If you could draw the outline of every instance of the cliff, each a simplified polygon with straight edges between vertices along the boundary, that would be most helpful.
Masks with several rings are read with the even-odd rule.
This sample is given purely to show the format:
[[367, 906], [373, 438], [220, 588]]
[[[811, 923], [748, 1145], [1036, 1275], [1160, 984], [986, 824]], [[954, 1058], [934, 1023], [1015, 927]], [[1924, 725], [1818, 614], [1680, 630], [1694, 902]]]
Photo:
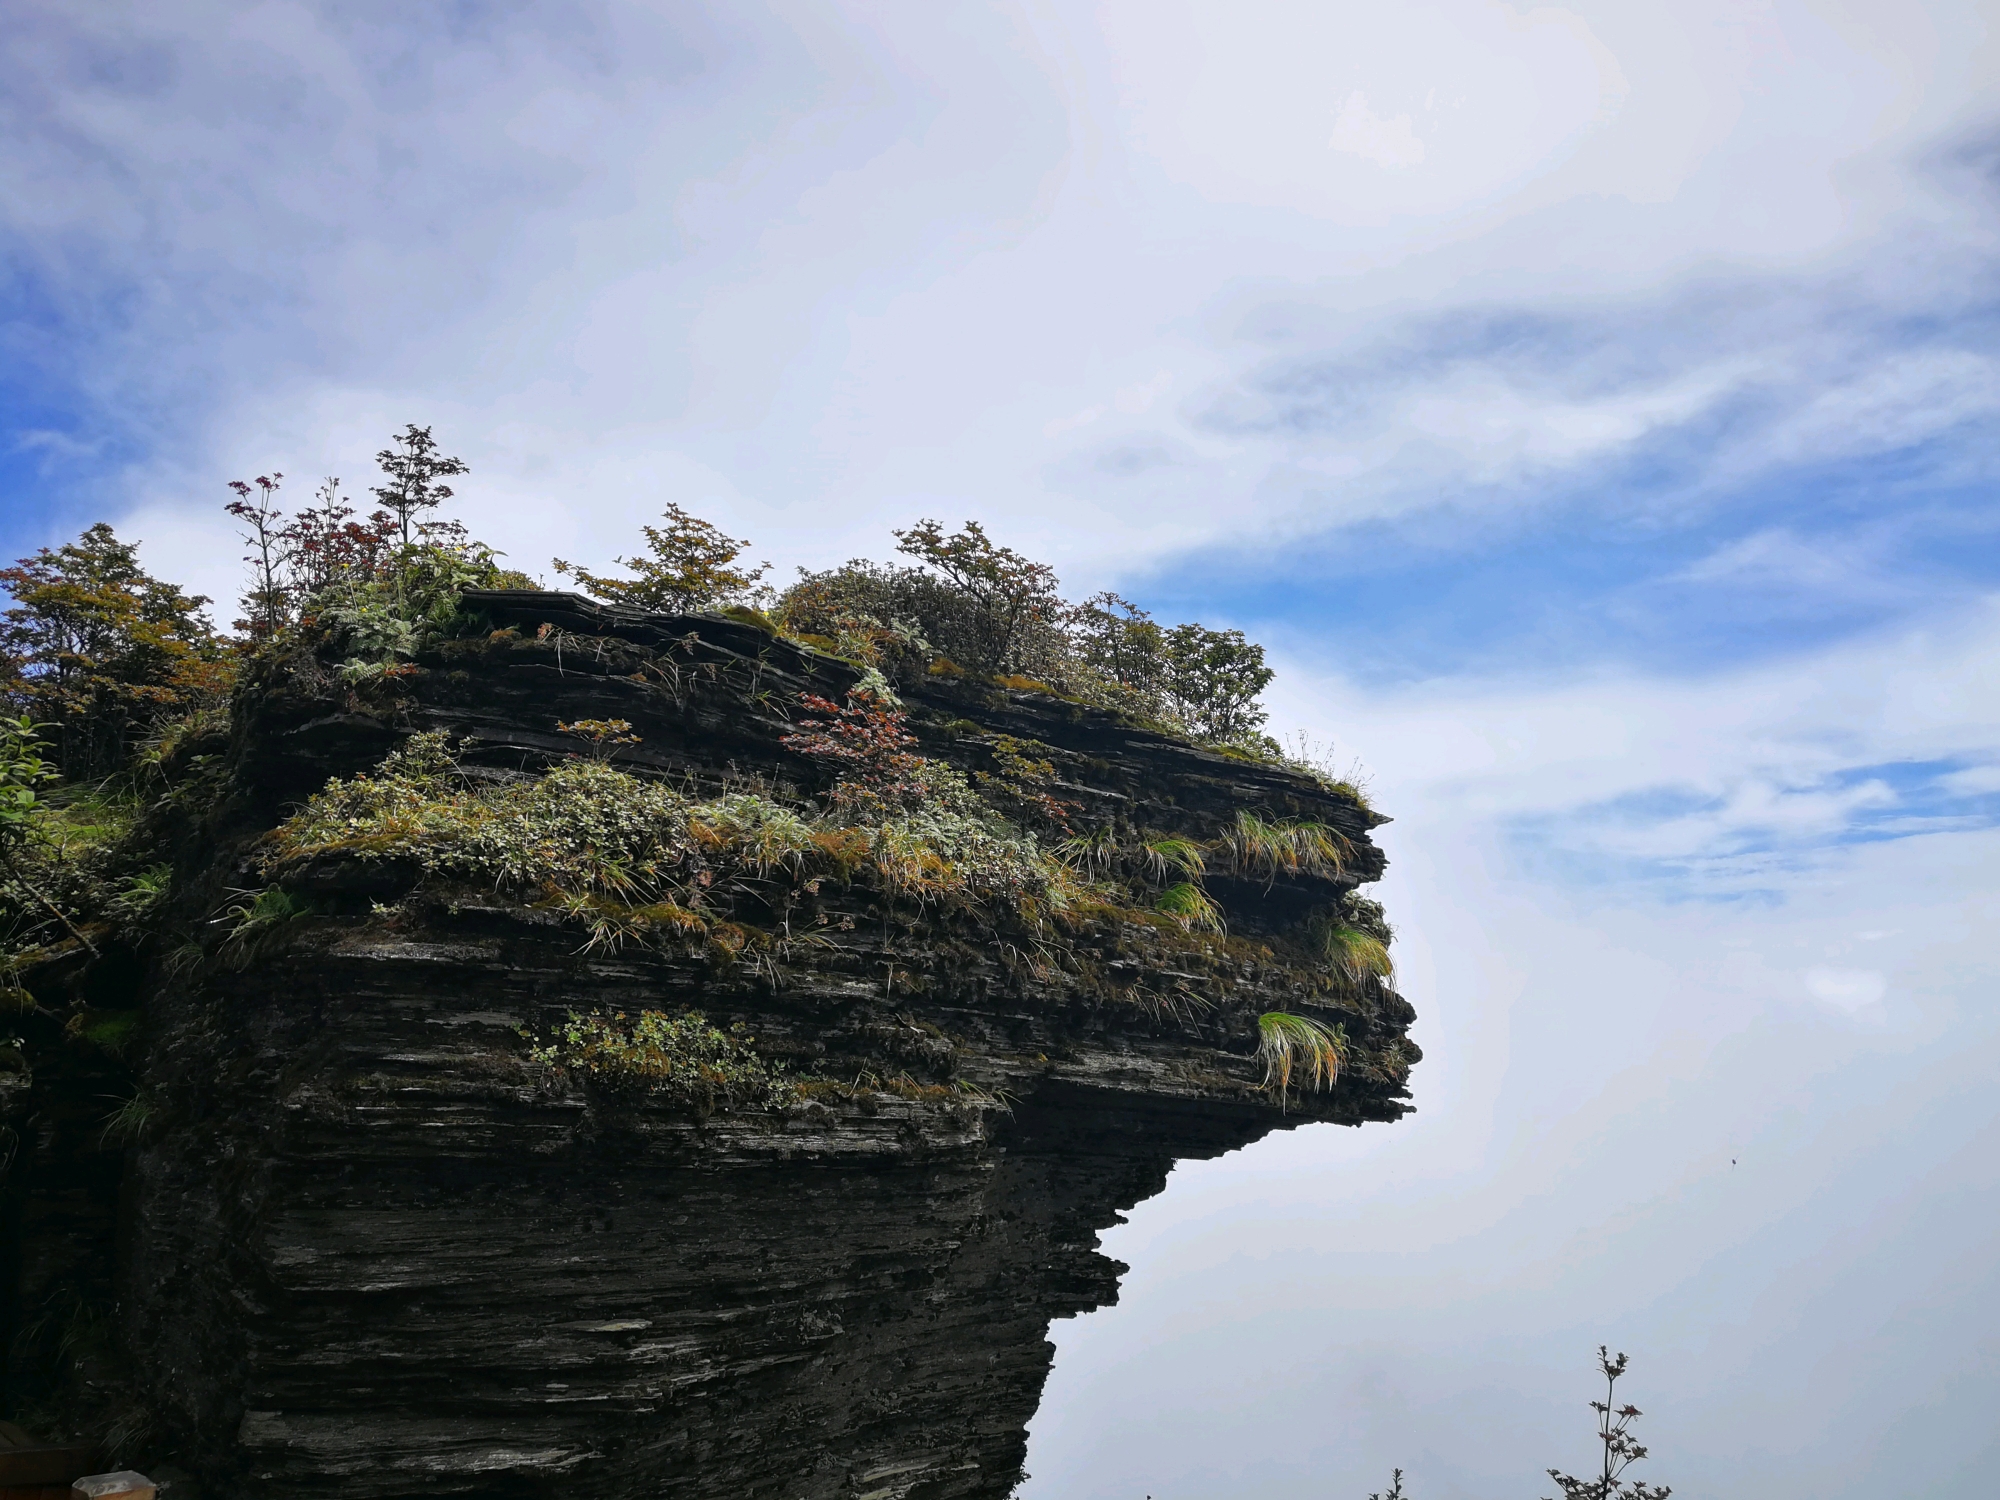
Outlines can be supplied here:
[[[932, 675], [899, 687], [924, 755], [1001, 785], [1011, 764], [1100, 838], [1074, 856], [1121, 871], [1151, 835], [1222, 850], [1245, 822], [1334, 830], [1338, 868], [1213, 858], [1203, 885], [1227, 923], [1214, 933], [1105, 896], [1045, 912], [938, 898], [869, 877], [706, 875], [701, 931], [592, 941], [579, 908], [356, 843], [273, 863], [270, 829], [331, 778], [366, 772], [416, 732], [446, 731], [468, 786], [524, 785], [579, 750], [557, 722], [626, 721], [636, 739], [607, 751], [618, 770], [695, 795], [816, 784], [821, 771], [789, 746], [802, 693], [841, 698], [857, 670], [742, 619], [645, 615], [559, 594], [468, 594], [482, 629], [425, 648], [413, 670], [350, 689], [313, 658], [271, 664], [240, 693], [231, 725], [185, 747], [157, 819], [174, 846], [174, 897], [148, 937], [55, 955], [25, 977], [43, 1016], [142, 1012], [143, 1035], [118, 1063], [97, 1054], [7, 1077], [4, 1102], [19, 1143], [6, 1194], [10, 1316], [21, 1333], [63, 1288], [98, 1317], [97, 1389], [133, 1459], [164, 1453], [228, 1496], [995, 1497], [1011, 1491], [1051, 1356], [1048, 1322], [1113, 1301], [1121, 1266], [1096, 1252], [1096, 1233], [1162, 1186], [1170, 1168], [1308, 1122], [1394, 1121], [1407, 1111], [1411, 1008], [1378, 977], [1337, 974], [1309, 935], [1383, 869], [1360, 801], [1287, 768], [1209, 751], [1029, 685]], [[791, 1083], [758, 1101], [618, 1085], [549, 1051], [566, 1017], [692, 1010]], [[1258, 1018], [1273, 1011], [1340, 1026], [1345, 1056], [1332, 1088], [1269, 1085]], [[124, 1068], [144, 1105], [123, 1134], [102, 1129], [106, 1077]], [[37, 1378], [31, 1338], [17, 1341], [13, 1393]]]

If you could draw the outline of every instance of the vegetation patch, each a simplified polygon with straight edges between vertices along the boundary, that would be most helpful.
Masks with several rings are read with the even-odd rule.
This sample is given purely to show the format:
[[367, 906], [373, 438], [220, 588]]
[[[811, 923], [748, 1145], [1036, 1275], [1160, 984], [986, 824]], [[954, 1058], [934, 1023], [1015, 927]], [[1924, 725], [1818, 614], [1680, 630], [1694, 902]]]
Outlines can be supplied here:
[[[598, 945], [703, 934], [718, 917], [712, 902], [725, 876], [796, 891], [819, 879], [862, 880], [901, 900], [996, 905], [1028, 916], [1067, 907], [1073, 897], [1073, 873], [1034, 839], [998, 819], [949, 768], [927, 763], [897, 769], [907, 780], [849, 784], [818, 806], [791, 806], [748, 790], [700, 800], [590, 758], [568, 759], [540, 776], [506, 785], [469, 782], [446, 735], [433, 732], [414, 736], [370, 773], [331, 782], [272, 834], [264, 865], [274, 881], [310, 859], [335, 852], [366, 860], [409, 859], [426, 873], [475, 880], [554, 903], [589, 924]], [[854, 816], [864, 805], [876, 818]]]
[[753, 1039], [740, 1024], [725, 1031], [710, 1024], [702, 1013], [692, 1010], [677, 1016], [649, 1009], [632, 1020], [625, 1013], [585, 1015], [573, 1012], [545, 1038], [528, 1034], [530, 1063], [611, 1091], [654, 1096], [692, 1108], [702, 1114], [749, 1107], [778, 1110], [798, 1099], [798, 1086], [753, 1049]]

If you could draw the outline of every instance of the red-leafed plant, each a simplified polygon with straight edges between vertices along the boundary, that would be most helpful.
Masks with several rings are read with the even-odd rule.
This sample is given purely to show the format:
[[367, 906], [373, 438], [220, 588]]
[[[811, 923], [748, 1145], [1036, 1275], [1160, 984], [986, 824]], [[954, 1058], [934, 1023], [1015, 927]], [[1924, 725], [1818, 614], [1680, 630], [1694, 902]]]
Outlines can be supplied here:
[[780, 741], [785, 747], [827, 765], [837, 777], [831, 799], [837, 807], [881, 813], [922, 800], [926, 790], [921, 775], [926, 759], [915, 753], [916, 739], [908, 732], [906, 714], [864, 688], [849, 689], [844, 705], [811, 693], [799, 695], [805, 716], [799, 730]]

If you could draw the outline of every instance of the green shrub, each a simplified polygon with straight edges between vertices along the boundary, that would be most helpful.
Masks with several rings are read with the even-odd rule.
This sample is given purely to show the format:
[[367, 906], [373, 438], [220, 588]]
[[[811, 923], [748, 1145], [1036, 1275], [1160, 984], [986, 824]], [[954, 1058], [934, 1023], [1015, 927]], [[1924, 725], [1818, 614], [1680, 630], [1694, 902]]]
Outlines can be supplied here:
[[650, 555], [615, 560], [637, 576], [626, 579], [602, 576], [559, 559], [553, 564], [558, 573], [572, 577], [596, 598], [643, 609], [679, 613], [734, 607], [764, 629], [770, 626], [760, 613], [747, 607], [746, 601], [769, 596], [758, 584], [769, 563], [748, 570], [735, 565], [749, 542], [728, 537], [716, 527], [669, 502], [663, 515], [664, 526], [642, 526]]
[[612, 918], [605, 901], [637, 911], [665, 906], [703, 920], [707, 893], [723, 873], [797, 887], [819, 878], [866, 879], [895, 896], [924, 903], [959, 901], [1009, 906], [1026, 913], [1066, 908], [1076, 880], [1065, 864], [995, 817], [951, 768], [931, 762], [919, 769], [928, 791], [914, 807], [870, 821], [784, 805], [759, 793], [735, 792], [701, 802], [598, 761], [573, 758], [526, 782], [472, 787], [460, 774], [445, 734], [415, 734], [374, 772], [331, 782], [271, 836], [264, 867], [277, 879], [299, 862], [336, 852], [368, 860], [409, 859], [426, 873], [486, 881], [499, 888], [545, 897], [609, 934], [641, 938], [681, 927], [679, 919]]
[[530, 1038], [529, 1059], [538, 1066], [581, 1077], [603, 1088], [660, 1096], [702, 1111], [749, 1106], [779, 1109], [797, 1099], [796, 1085], [752, 1050], [752, 1039], [740, 1024], [725, 1032], [711, 1025], [700, 1012], [690, 1011], [677, 1016], [649, 1009], [630, 1022], [625, 1013], [584, 1015], [572, 1011], [548, 1038]]

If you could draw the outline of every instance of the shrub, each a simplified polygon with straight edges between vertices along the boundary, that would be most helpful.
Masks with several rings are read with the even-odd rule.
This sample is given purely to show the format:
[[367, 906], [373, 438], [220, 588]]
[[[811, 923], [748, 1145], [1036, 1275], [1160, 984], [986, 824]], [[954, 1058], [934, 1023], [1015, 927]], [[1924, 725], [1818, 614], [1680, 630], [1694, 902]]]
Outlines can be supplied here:
[[1266, 664], [1263, 646], [1249, 642], [1240, 630], [1212, 631], [1198, 624], [1183, 624], [1165, 632], [1161, 697], [1169, 714], [1200, 740], [1229, 743], [1256, 732], [1268, 717], [1256, 701], [1276, 674]]
[[[1099, 594], [1077, 606], [1062, 600], [1054, 570], [992, 540], [976, 521], [948, 534], [937, 521], [927, 519], [896, 533], [899, 550], [922, 566], [889, 566], [858, 560], [824, 573], [806, 573], [780, 599], [775, 616], [782, 629], [892, 674], [954, 676], [968, 671], [1008, 686], [1054, 692], [1166, 723], [1204, 742], [1250, 741], [1266, 717], [1256, 700], [1273, 677], [1262, 650], [1237, 631], [1215, 631], [1194, 623], [1163, 629], [1138, 607], [1112, 593]], [[1275, 743], [1258, 757], [1276, 756]]]
[[1049, 650], [1066, 612], [1053, 568], [991, 541], [978, 521], [967, 521], [958, 532], [947, 535], [935, 520], [923, 519], [907, 530], [895, 531], [899, 551], [932, 568], [951, 585], [968, 618], [960, 660], [988, 673], [1032, 673], [1031, 666]]
[[650, 1009], [628, 1024], [625, 1013], [584, 1015], [574, 1012], [546, 1040], [530, 1038], [529, 1059], [536, 1065], [581, 1076], [602, 1087], [665, 1097], [707, 1113], [721, 1107], [780, 1108], [797, 1098], [796, 1087], [755, 1052], [741, 1024], [725, 1032], [709, 1024], [700, 1012], [690, 1011], [675, 1017]]
[[1076, 606], [1069, 616], [1071, 643], [1082, 663], [1127, 704], [1144, 712], [1158, 713], [1165, 684], [1166, 645], [1164, 631], [1144, 610], [1112, 592], [1102, 592]]
[[95, 946], [51, 893], [35, 855], [49, 847], [43, 789], [57, 777], [42, 757], [36, 727], [25, 714], [17, 719], [0, 718], [0, 937], [9, 940], [9, 945], [30, 939], [47, 916], [55, 918], [69, 934], [94, 954]]
[[582, 719], [571, 722], [557, 721], [557, 732], [588, 741], [590, 758], [601, 760], [608, 759], [619, 746], [641, 743], [643, 737], [634, 732], [630, 721], [620, 718], [606, 720]]
[[877, 814], [922, 801], [926, 788], [921, 774], [926, 760], [915, 753], [916, 738], [907, 731], [907, 716], [877, 695], [858, 688], [850, 690], [843, 705], [810, 693], [799, 696], [806, 718], [802, 729], [781, 739], [782, 745], [826, 766], [836, 775], [830, 799], [835, 806]]
[[948, 581], [916, 568], [853, 560], [839, 568], [802, 574], [800, 580], [782, 594], [773, 616], [783, 630], [821, 645], [832, 653], [905, 679], [931, 671], [941, 676], [964, 675], [960, 659], [977, 663], [991, 653], [981, 642], [978, 615]]
[[800, 887], [815, 878], [868, 876], [893, 895], [925, 902], [953, 900], [1007, 904], [1023, 910], [1061, 909], [1071, 902], [1075, 882], [1066, 866], [1041, 850], [1035, 839], [1000, 824], [951, 768], [925, 762], [916, 772], [923, 795], [910, 806], [857, 820], [850, 801], [817, 816], [747, 791], [699, 802], [595, 760], [573, 758], [528, 781], [472, 787], [459, 773], [444, 733], [415, 734], [374, 772], [331, 782], [271, 836], [264, 867], [277, 879], [296, 863], [336, 852], [367, 859], [408, 859], [426, 873], [488, 881], [499, 888], [542, 895], [589, 925], [600, 944], [690, 930], [719, 871]]

